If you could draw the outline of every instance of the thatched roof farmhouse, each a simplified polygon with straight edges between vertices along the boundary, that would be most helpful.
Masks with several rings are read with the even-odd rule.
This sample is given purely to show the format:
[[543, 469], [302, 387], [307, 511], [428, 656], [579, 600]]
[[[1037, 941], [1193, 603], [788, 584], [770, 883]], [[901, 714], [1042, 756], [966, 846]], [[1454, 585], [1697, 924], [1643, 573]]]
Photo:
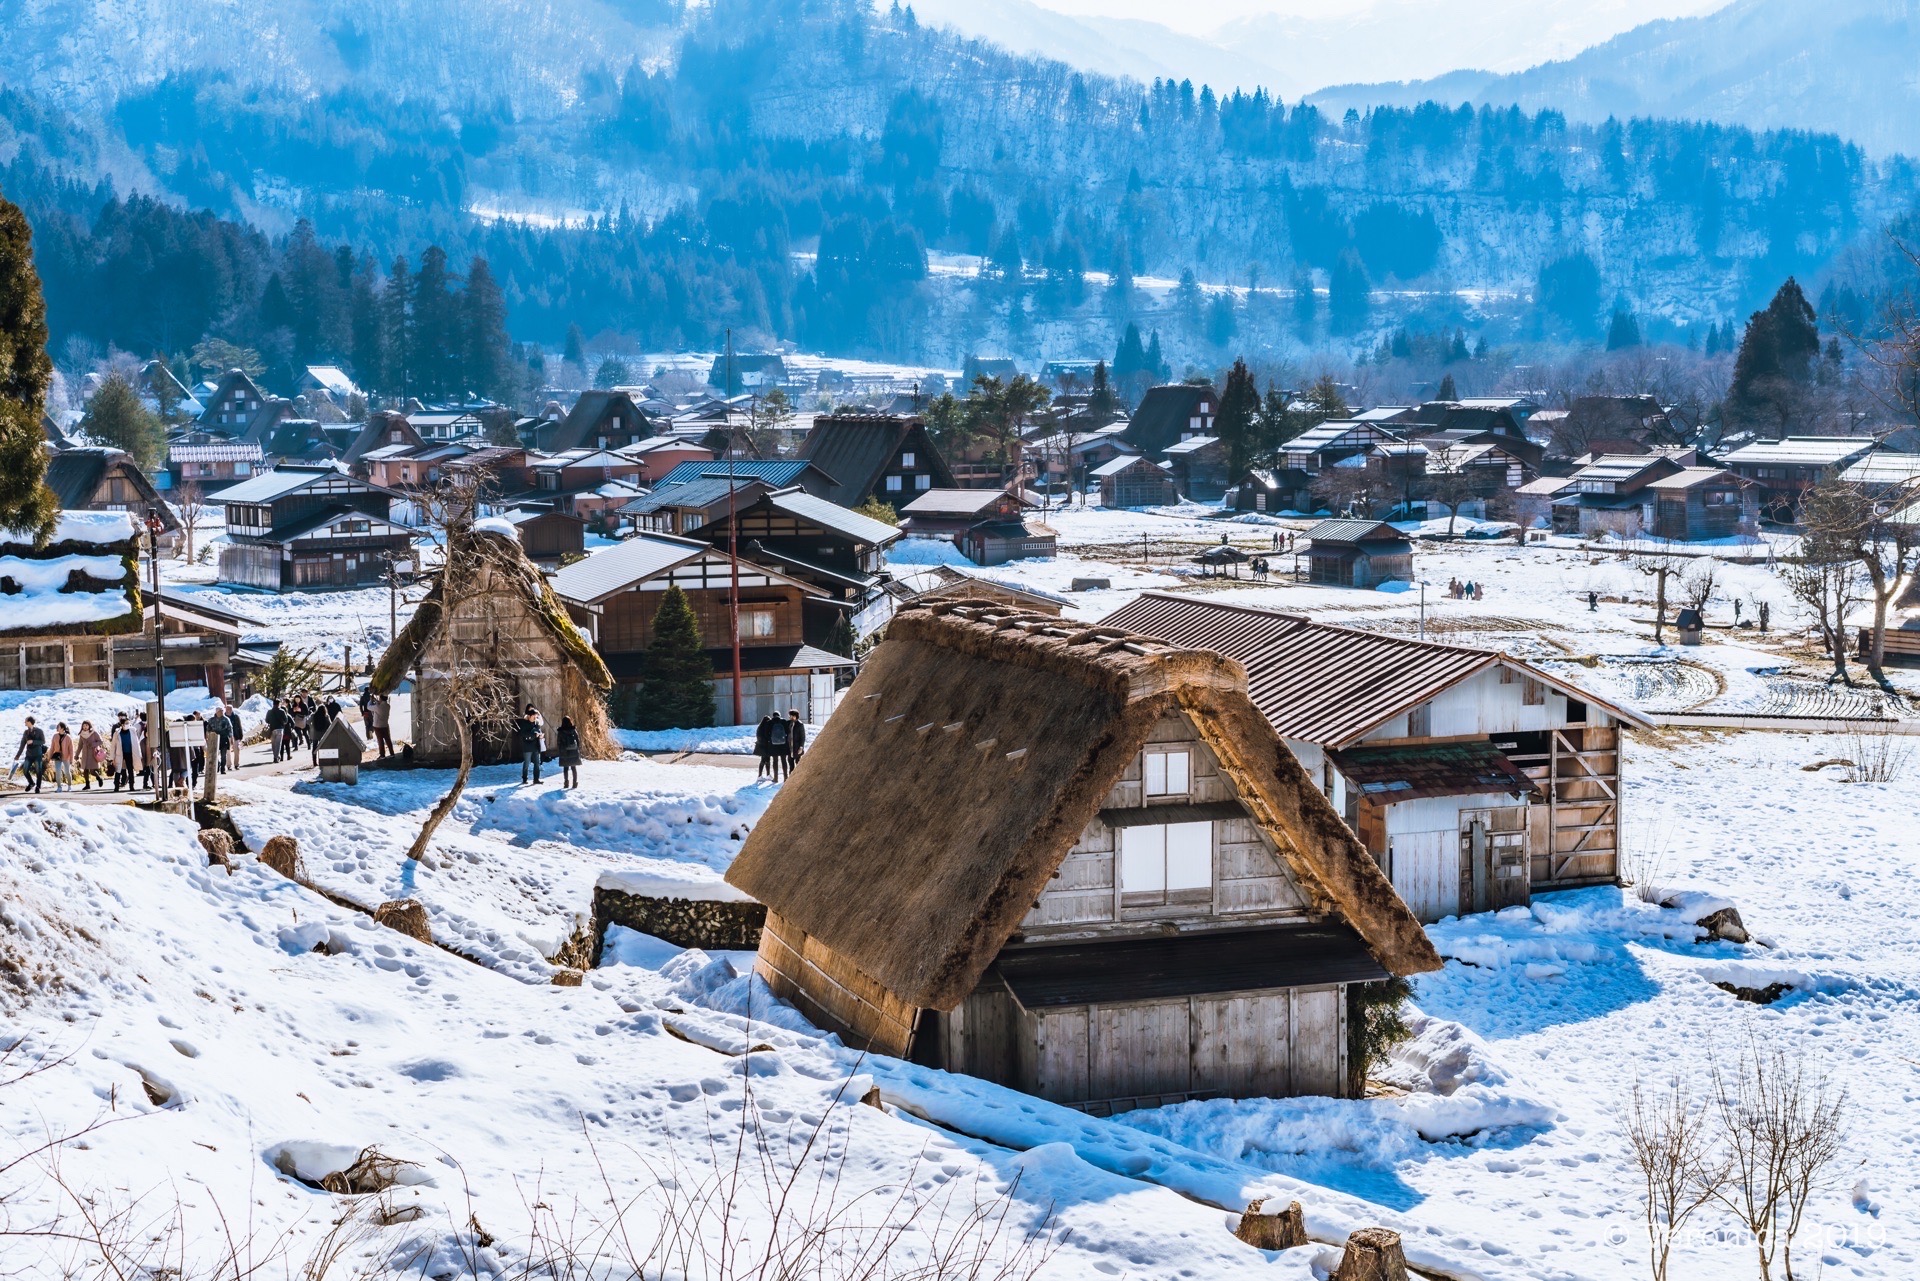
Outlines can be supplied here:
[[772, 988], [851, 1043], [995, 1079], [1058, 1100], [1116, 1107], [1116, 1100], [1203, 1094], [1346, 1093], [1350, 1078], [1345, 1034], [1347, 985], [1434, 969], [1440, 960], [1405, 904], [1249, 700], [1244, 668], [1224, 656], [977, 601], [902, 610], [843, 702], [742, 848], [727, 877], [770, 909], [757, 967]]

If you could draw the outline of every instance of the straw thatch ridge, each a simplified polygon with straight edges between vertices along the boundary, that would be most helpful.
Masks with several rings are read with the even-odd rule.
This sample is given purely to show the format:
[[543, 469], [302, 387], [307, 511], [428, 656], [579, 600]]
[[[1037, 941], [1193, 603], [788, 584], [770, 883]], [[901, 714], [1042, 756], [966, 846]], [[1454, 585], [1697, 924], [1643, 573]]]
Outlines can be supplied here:
[[972, 601], [903, 610], [794, 775], [747, 839], [726, 878], [890, 992], [921, 1008], [951, 1009], [973, 989], [1161, 719], [1183, 713], [1192, 719], [1318, 909], [1345, 917], [1388, 970], [1401, 975], [1439, 968], [1438, 956], [1392, 887], [1247, 699], [1245, 673], [1237, 662], [1210, 651], [1185, 650], [1124, 632]]
[[[504, 573], [525, 598], [537, 618], [572, 661], [573, 666], [591, 687], [602, 692], [613, 687], [612, 675], [586, 635], [574, 624], [537, 567], [526, 557], [517, 540], [490, 530], [473, 530], [469, 536], [484, 541], [496, 569]], [[390, 693], [397, 688], [436, 635], [442, 623], [442, 582], [436, 582], [383, 656], [369, 681], [375, 693]]]

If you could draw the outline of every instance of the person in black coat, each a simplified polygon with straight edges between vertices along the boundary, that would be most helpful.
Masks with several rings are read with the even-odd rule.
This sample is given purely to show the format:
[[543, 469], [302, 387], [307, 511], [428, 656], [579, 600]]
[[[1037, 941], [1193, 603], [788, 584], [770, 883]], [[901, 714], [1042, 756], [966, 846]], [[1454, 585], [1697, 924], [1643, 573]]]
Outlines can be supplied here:
[[788, 745], [789, 741], [789, 722], [775, 714], [769, 714], [768, 721], [769, 756], [774, 781], [781, 781], [789, 767]]
[[767, 778], [771, 771], [772, 744], [771, 739], [771, 728], [775, 718], [772, 714], [768, 712], [756, 726], [755, 741], [755, 754], [758, 760], [757, 778]]
[[563, 771], [563, 786], [569, 788], [577, 787], [579, 783], [579, 767], [582, 759], [579, 730], [570, 716], [564, 716], [556, 733], [556, 743], [558, 759]]
[[532, 784], [538, 784], [541, 780], [542, 757], [545, 749], [545, 726], [537, 707], [529, 703], [517, 724], [518, 740], [522, 763], [522, 784], [527, 784], [530, 771]]
[[806, 738], [806, 727], [797, 709], [790, 709], [786, 723], [787, 735], [786, 762], [788, 774], [804, 753]]

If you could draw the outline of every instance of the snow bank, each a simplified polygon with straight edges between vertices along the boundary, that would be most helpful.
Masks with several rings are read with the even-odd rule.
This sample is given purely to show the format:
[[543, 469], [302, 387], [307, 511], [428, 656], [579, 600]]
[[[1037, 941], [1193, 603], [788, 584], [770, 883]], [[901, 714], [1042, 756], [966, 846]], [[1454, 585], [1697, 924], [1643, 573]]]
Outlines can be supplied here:
[[973, 564], [952, 541], [922, 537], [904, 537], [891, 544], [885, 552], [885, 562], [889, 565], [950, 565], [967, 568]]
[[518, 542], [518, 530], [511, 521], [502, 516], [492, 516], [474, 520], [472, 530], [477, 533], [489, 533], [505, 536]]
[[614, 740], [623, 750], [646, 753], [673, 753], [690, 752], [724, 754], [752, 754], [754, 746], [755, 725], [650, 731], [613, 729]]

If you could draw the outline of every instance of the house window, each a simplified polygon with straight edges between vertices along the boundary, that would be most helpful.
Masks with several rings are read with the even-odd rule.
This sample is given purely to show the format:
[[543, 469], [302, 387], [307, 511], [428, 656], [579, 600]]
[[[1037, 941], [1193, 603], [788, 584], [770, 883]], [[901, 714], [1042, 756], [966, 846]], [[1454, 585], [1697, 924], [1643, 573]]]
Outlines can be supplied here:
[[1255, 494], [1255, 511], [1264, 513], [1267, 509], [1267, 496], [1263, 493]]
[[1146, 752], [1144, 760], [1145, 793], [1147, 797], [1184, 796], [1190, 792], [1190, 755], [1187, 751]]
[[1523, 705], [1538, 706], [1545, 704], [1545, 688], [1542, 683], [1528, 676], [1523, 682]]
[[768, 639], [774, 637], [776, 633], [777, 610], [771, 608], [741, 608], [739, 615], [739, 634], [742, 639]]
[[891, 475], [886, 478], [886, 490], [889, 492], [900, 492], [903, 488], [903, 477], [896, 475]]
[[1423, 703], [1410, 711], [1408, 715], [1408, 728], [1407, 732], [1409, 737], [1426, 737], [1431, 735], [1431, 703]]
[[1133, 826], [1120, 829], [1120, 878], [1123, 907], [1147, 907], [1181, 903], [1203, 903], [1211, 901], [1213, 875], [1212, 822], [1199, 822]]
[[915, 489], [923, 491], [929, 490], [931, 486], [931, 476], [924, 474], [915, 477]]
[[911, 451], [901, 453], [899, 465], [903, 468], [910, 469], [915, 466], [915, 453]]

